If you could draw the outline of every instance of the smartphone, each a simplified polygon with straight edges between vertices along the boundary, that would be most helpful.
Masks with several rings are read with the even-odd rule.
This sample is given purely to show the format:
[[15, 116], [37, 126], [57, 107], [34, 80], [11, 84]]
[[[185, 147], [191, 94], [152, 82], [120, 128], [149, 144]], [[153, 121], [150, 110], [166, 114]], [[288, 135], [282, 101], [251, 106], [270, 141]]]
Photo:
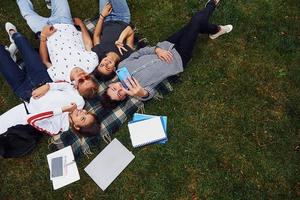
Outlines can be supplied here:
[[117, 70], [116, 69], [116, 73], [122, 85], [125, 89], [129, 89], [126, 84], [125, 81], [126, 79], [131, 78], [131, 75], [126, 67], [123, 67], [121, 68]]

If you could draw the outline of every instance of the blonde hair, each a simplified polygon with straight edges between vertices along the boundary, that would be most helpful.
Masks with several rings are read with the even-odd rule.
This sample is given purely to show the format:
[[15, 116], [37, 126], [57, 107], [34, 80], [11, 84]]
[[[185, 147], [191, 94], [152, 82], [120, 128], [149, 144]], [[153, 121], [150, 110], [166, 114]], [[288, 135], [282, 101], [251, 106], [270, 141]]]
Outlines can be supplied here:
[[83, 91], [78, 90], [81, 96], [85, 98], [85, 99], [89, 99], [94, 97], [96, 96], [98, 92], [99, 86], [96, 81], [92, 78], [90, 79], [92, 82], [92, 87], [89, 88]]

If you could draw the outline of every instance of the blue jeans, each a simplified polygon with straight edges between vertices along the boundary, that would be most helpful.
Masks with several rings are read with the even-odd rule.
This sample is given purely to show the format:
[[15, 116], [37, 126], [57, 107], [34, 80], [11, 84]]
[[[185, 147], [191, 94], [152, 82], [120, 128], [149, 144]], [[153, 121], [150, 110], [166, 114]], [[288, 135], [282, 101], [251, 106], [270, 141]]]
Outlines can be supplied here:
[[101, 13], [103, 9], [107, 2], [111, 2], [110, 3], [112, 6], [112, 11], [109, 16], [108, 15], [105, 19], [105, 23], [107, 21], [122, 21], [128, 24], [130, 23], [131, 19], [130, 11], [127, 3], [126, 0], [99, 0], [99, 12]]
[[7, 51], [3, 45], [0, 45], [0, 71], [6, 80], [18, 97], [25, 101], [29, 101], [33, 89], [40, 85], [44, 83], [51, 82], [52, 81], [47, 72], [46, 67], [43, 63], [36, 50], [35, 51], [29, 42], [22, 34], [18, 33], [13, 33], [12, 37], [22, 56], [25, 64], [24, 68], [20, 69], [19, 67], [12, 59], [9, 52]]
[[47, 25], [59, 24], [60, 23], [69, 24], [73, 24], [73, 22], [68, 2], [67, 0], [51, 0], [51, 4], [52, 8], [51, 12], [51, 16], [47, 18], [41, 16], [34, 11], [33, 6], [30, 0], [17, 0], [17, 3], [19, 7], [21, 14], [33, 32], [36, 33], [42, 31], [43, 27]]

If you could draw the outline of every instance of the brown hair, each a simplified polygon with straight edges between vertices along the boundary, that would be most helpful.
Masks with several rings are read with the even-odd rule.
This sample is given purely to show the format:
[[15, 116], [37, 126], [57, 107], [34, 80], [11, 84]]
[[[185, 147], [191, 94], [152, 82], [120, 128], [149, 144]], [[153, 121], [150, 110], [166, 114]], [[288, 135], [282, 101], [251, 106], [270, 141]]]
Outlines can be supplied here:
[[120, 102], [121, 101], [113, 100], [112, 100], [110, 96], [107, 93], [107, 89], [100, 97], [100, 101], [103, 107], [107, 109], [113, 109], [117, 107]]
[[91, 77], [91, 80], [93, 85], [92, 87], [87, 89], [88, 90], [80, 91], [78, 90], [81, 96], [85, 98], [85, 99], [89, 99], [95, 97], [97, 95], [99, 87], [98, 83]]
[[91, 137], [99, 135], [101, 131], [100, 123], [97, 117], [94, 113], [88, 113], [93, 116], [94, 119], [92, 123], [84, 127], [80, 127], [79, 130], [75, 129], [73, 121], [71, 119], [70, 126], [70, 127], [74, 133], [78, 135], [80, 137]]
[[112, 71], [110, 74], [106, 75], [102, 73], [98, 70], [98, 66], [93, 72], [94, 77], [98, 80], [106, 82], [114, 78], [116, 75], [115, 71]]

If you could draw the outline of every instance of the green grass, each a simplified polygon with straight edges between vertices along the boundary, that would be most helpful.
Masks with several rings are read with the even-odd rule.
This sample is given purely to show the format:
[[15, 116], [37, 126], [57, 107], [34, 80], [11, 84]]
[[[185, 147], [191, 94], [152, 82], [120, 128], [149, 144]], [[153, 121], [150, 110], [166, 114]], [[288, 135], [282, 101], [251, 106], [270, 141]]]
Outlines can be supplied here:
[[[23, 158], [0, 160], [0, 197], [7, 200], [18, 199], [141, 199], [183, 200], [192, 199], [300, 199], [300, 164], [299, 160], [300, 142], [299, 130], [300, 126], [300, 39], [300, 2], [293, 0], [263, 0], [243, 1], [223, 0], [213, 16], [213, 22], [222, 24], [231, 23], [235, 26], [232, 33], [213, 41], [201, 35], [192, 60], [182, 76], [183, 83], [174, 86], [175, 90], [161, 101], [152, 102], [146, 105], [146, 112], [150, 114], [168, 115], [169, 142], [164, 145], [151, 145], [134, 150], [131, 146], [126, 124], [114, 135], [135, 154], [136, 158], [105, 192], [101, 191], [82, 169], [105, 147], [104, 142], [93, 148], [94, 155], [89, 158], [83, 157], [78, 163], [81, 179], [77, 182], [53, 192], [45, 156], [53, 150], [49, 148], [45, 137], [32, 154]], [[191, 15], [204, 5], [205, 1], [187, 0], [166, 1], [130, 0], [129, 4], [132, 12], [133, 21], [141, 33], [153, 43], [163, 39], [186, 23]], [[31, 32], [20, 15], [15, 1], [0, 1], [0, 20], [2, 27], [6, 21], [11, 21], [36, 45]], [[98, 0], [69, 0], [73, 16], [84, 18], [93, 17], [97, 12]], [[4, 81], [0, 77], [0, 114], [19, 102]], [[50, 14], [42, 0], [34, 0], [34, 5], [40, 13]], [[0, 43], [7, 44], [8, 38], [3, 27], [0, 31]]]

